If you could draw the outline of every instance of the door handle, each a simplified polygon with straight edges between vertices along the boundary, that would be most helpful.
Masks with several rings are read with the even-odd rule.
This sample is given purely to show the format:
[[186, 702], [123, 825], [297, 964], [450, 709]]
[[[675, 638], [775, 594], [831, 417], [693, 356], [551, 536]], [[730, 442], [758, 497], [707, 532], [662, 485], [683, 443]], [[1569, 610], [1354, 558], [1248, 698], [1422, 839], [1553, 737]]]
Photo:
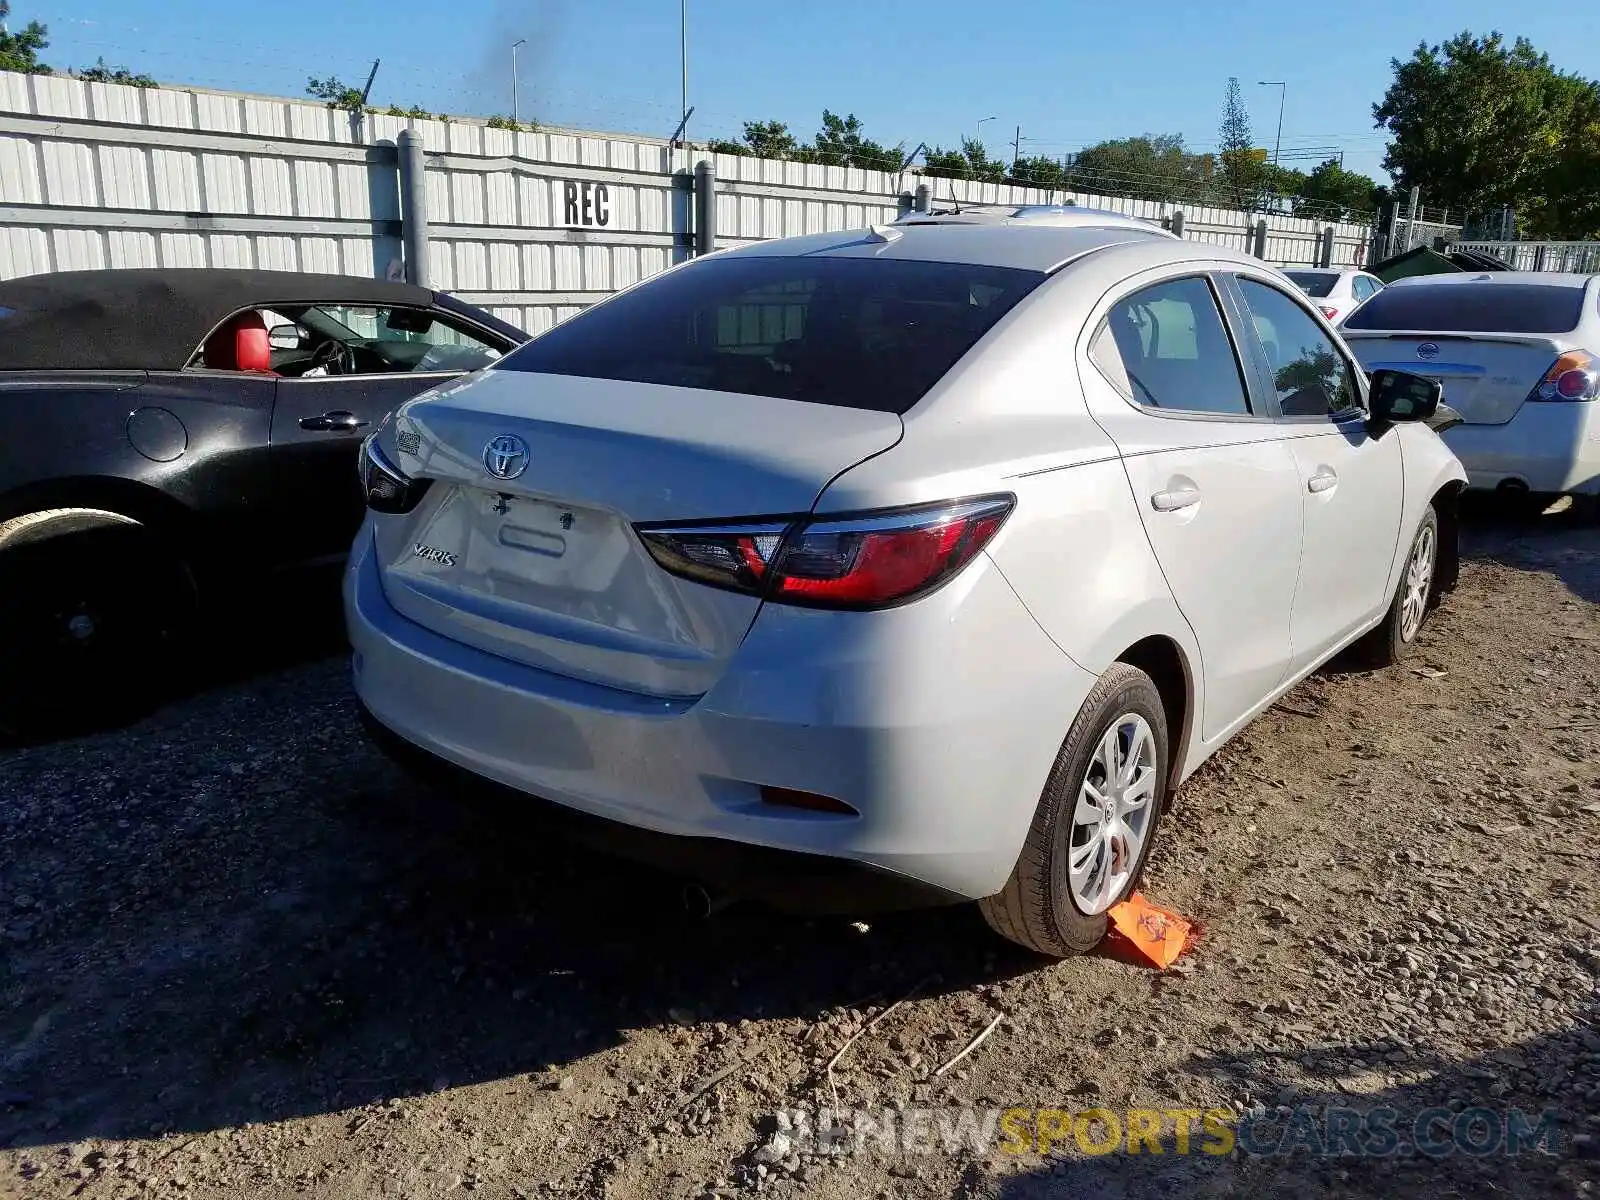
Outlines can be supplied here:
[[301, 428], [308, 431], [343, 432], [352, 432], [368, 425], [367, 421], [358, 418], [354, 413], [343, 410], [335, 410], [320, 415], [301, 418], [299, 422]]
[[1332, 490], [1339, 482], [1336, 472], [1329, 468], [1321, 468], [1307, 480], [1308, 490], [1312, 493], [1322, 493]]
[[1190, 507], [1198, 503], [1201, 498], [1200, 490], [1193, 487], [1182, 487], [1155, 493], [1151, 496], [1151, 504], [1157, 511], [1168, 512], [1175, 511]]

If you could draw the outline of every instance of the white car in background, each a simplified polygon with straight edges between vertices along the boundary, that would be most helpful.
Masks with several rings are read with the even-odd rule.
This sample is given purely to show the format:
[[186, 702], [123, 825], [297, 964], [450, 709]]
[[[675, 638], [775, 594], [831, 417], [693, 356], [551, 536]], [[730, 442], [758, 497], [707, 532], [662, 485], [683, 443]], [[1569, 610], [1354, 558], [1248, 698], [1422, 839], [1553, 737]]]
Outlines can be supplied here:
[[1396, 282], [1348, 319], [1341, 331], [1366, 369], [1405, 369], [1441, 382], [1444, 402], [1463, 419], [1442, 435], [1466, 467], [1471, 487], [1527, 494], [1542, 506], [1555, 496], [1569, 494], [1591, 509], [1600, 495], [1600, 309], [1600, 276], [1523, 272], [1424, 275]]
[[1465, 475], [1428, 424], [1439, 389], [1410, 374], [1361, 372], [1335, 332], [1275, 270], [1243, 254], [1133, 225], [934, 221], [765, 242], [689, 261], [597, 304], [470, 378], [403, 405], [363, 446], [369, 517], [353, 548], [345, 589], [356, 689], [376, 740], [422, 773], [552, 801], [597, 842], [790, 907], [858, 910], [906, 900], [975, 900], [1000, 934], [1052, 956], [1091, 948], [1142, 872], [1170, 792], [1243, 726], [1330, 656], [1359, 639], [1383, 662], [1410, 648], [1433, 599], [1456, 580], [1454, 500]]
[[1295, 268], [1284, 268], [1284, 273], [1311, 298], [1325, 318], [1337, 324], [1386, 286], [1382, 280], [1358, 268]]

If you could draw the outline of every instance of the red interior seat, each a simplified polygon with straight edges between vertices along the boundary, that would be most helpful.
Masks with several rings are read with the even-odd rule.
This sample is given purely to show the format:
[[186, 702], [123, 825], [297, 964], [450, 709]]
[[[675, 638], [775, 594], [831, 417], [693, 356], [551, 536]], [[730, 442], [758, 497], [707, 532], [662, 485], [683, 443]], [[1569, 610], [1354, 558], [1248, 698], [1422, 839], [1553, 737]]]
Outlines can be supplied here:
[[229, 319], [208, 338], [203, 349], [202, 360], [205, 367], [217, 370], [272, 373], [269, 337], [264, 319], [258, 311], [249, 310]]

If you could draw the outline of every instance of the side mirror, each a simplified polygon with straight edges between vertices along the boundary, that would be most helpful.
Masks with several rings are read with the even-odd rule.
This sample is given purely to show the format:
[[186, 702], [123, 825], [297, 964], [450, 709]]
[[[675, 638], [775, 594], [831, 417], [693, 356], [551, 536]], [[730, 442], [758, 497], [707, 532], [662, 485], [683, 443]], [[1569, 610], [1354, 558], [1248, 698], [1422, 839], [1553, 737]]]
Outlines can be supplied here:
[[304, 343], [302, 332], [298, 326], [291, 324], [283, 324], [273, 327], [269, 332], [269, 345], [272, 349], [283, 350], [292, 350], [299, 349]]
[[1443, 389], [1439, 382], [1408, 372], [1389, 369], [1379, 369], [1371, 373], [1369, 393], [1370, 426], [1376, 435], [1389, 426], [1400, 422], [1431, 421], [1442, 399]]

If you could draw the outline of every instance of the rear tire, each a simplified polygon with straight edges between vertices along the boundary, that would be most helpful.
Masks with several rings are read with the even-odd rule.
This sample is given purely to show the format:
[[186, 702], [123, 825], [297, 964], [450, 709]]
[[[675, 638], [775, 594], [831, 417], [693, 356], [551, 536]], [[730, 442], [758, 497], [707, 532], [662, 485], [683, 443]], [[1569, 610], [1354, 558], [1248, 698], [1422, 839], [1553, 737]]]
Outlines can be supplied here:
[[1439, 523], [1436, 510], [1430, 506], [1419, 524], [1404, 562], [1398, 587], [1382, 623], [1367, 634], [1358, 644], [1358, 654], [1374, 667], [1391, 666], [1411, 653], [1426, 617], [1436, 601], [1435, 583], [1439, 558]]
[[185, 564], [147, 529], [131, 521], [85, 528], [68, 519], [56, 535], [39, 519], [53, 514], [34, 514], [0, 526], [0, 605], [6, 612], [0, 629], [0, 730], [29, 739], [82, 732], [142, 716], [182, 675], [196, 607], [195, 587]]
[[[1002, 891], [978, 903], [985, 920], [999, 935], [1039, 953], [1056, 958], [1089, 951], [1103, 939], [1107, 925], [1106, 910], [1133, 892], [1143, 871], [1165, 807], [1169, 765], [1169, 737], [1164, 706], [1156, 685], [1146, 673], [1119, 661], [1106, 671], [1085, 701], [1064, 742], [1047, 781], [1019, 859]], [[1122, 835], [1113, 830], [1098, 850], [1083, 816], [1096, 811], [1090, 792], [1101, 792], [1109, 800], [1124, 789], [1103, 769], [1112, 733], [1116, 735], [1110, 758], [1126, 746], [1134, 771], [1127, 793], [1148, 787], [1142, 819], [1134, 806], [1114, 805], [1125, 816]], [[1092, 871], [1075, 871], [1073, 866], [1104, 859], [1106, 875], [1098, 888]]]

